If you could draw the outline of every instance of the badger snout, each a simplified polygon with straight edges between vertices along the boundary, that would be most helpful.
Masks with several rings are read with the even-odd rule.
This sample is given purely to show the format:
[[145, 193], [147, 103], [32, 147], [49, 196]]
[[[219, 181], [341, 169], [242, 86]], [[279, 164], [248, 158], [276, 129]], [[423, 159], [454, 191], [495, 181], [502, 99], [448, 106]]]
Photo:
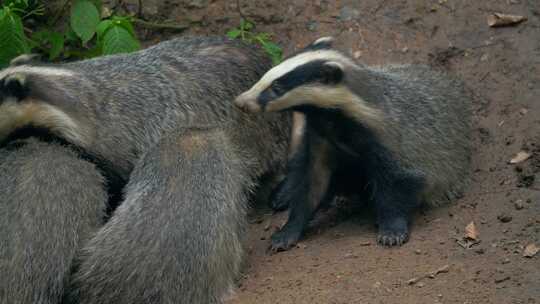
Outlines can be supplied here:
[[237, 97], [234, 102], [235, 105], [244, 111], [254, 113], [261, 112], [262, 110], [260, 106], [257, 101], [257, 98], [255, 97], [248, 91], [249, 92], [245, 92]]

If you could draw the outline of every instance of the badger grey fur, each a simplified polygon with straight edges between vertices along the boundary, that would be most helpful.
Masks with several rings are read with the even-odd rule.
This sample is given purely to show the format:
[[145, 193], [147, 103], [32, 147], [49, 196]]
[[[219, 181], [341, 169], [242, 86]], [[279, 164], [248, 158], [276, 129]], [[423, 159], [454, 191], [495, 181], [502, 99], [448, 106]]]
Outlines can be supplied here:
[[290, 162], [288, 175], [274, 198], [279, 201], [273, 205], [291, 205], [289, 220], [282, 230], [273, 236], [272, 245], [275, 250], [287, 249], [299, 239], [307, 223], [321, 202], [340, 192], [352, 193], [364, 192], [373, 201], [379, 226], [379, 242], [384, 245], [402, 245], [409, 237], [408, 225], [411, 213], [422, 202], [436, 205], [454, 199], [461, 191], [469, 171], [470, 151], [470, 100], [461, 83], [424, 66], [406, 65], [377, 68], [357, 64], [349, 57], [333, 49], [331, 38], [321, 38], [299, 53], [292, 56], [266, 73], [257, 84], [237, 98], [235, 104], [251, 112], [291, 110], [303, 112], [307, 120], [303, 144]]
[[39, 142], [35, 138], [11, 143], [0, 150], [0, 238], [0, 302], [5, 304], [38, 303], [48, 304], [57, 303], [61, 300], [72, 262], [77, 250], [103, 223], [107, 199], [103, 178], [94, 165], [80, 158], [76, 153], [61, 145]]
[[248, 194], [253, 190], [261, 174], [285, 167], [291, 123], [291, 114], [252, 115], [238, 111], [233, 105], [234, 97], [254, 83], [270, 66], [270, 61], [258, 51], [241, 43], [221, 38], [184, 38], [164, 42], [140, 52], [52, 66], [25, 65], [9, 68], [1, 72], [3, 101], [0, 107], [0, 136], [7, 138], [17, 129], [29, 125], [42, 128], [78, 147], [129, 181], [125, 189], [124, 200], [108, 222], [85, 247], [78, 259], [77, 268], [64, 299], [66, 303], [219, 303], [223, 295], [229, 290], [238, 271], [242, 254], [240, 242]]

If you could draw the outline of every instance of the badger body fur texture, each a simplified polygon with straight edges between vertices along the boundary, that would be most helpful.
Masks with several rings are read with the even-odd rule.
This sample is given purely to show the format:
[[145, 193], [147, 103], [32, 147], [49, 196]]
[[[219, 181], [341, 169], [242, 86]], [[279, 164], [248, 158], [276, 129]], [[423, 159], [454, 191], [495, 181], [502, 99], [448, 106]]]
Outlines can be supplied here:
[[60, 302], [77, 252], [103, 224], [107, 202], [107, 195], [104, 178], [94, 164], [82, 159], [76, 152], [57, 143], [47, 143], [31, 138], [12, 142], [0, 149], [0, 213], [3, 217], [0, 221], [0, 292], [0, 303], [8, 304], [17, 303], [33, 303], [54, 304]]
[[280, 201], [274, 205], [290, 205], [289, 222], [272, 237], [272, 249], [277, 250], [286, 249], [298, 241], [307, 223], [322, 201], [341, 193], [363, 193], [373, 204], [379, 227], [378, 242], [384, 245], [400, 245], [408, 240], [411, 214], [422, 202], [435, 205], [450, 201], [460, 194], [467, 179], [470, 159], [470, 99], [461, 83], [423, 66], [407, 65], [376, 68], [362, 65], [332, 48], [332, 38], [321, 38], [269, 71], [249, 90], [240, 95], [234, 103], [248, 112], [267, 112], [289, 110], [304, 112], [307, 122], [302, 144], [289, 163], [287, 177], [274, 198]]
[[[261, 176], [286, 165], [292, 118], [289, 113], [258, 115], [241, 112], [233, 104], [234, 97], [247, 89], [270, 68], [270, 60], [256, 49], [224, 38], [202, 37], [170, 40], [138, 52], [58, 65], [34, 65], [24, 58], [0, 73], [0, 141], [10, 141], [22, 129], [44, 129], [78, 149], [126, 181], [122, 201], [106, 224], [97, 231], [76, 257], [76, 267], [65, 288], [63, 303], [97, 304], [102, 303], [188, 303], [198, 304], [221, 303], [223, 297], [230, 289], [239, 270], [242, 257], [242, 232], [249, 195], [254, 191]], [[57, 239], [56, 235], [36, 234], [34, 242], [44, 242]], [[46, 253], [32, 252], [36, 260]], [[16, 248], [8, 248], [20, 255], [25, 254]]]

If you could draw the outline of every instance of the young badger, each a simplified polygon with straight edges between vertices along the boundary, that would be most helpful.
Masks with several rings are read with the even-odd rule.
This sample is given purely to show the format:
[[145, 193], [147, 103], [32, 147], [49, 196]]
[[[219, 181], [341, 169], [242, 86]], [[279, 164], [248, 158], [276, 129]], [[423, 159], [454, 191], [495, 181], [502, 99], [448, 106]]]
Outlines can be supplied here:
[[356, 63], [350, 58], [332, 48], [332, 38], [326, 37], [318, 40], [269, 71], [251, 88], [236, 99], [235, 104], [249, 112], [271, 112], [289, 110], [304, 112], [307, 123], [302, 145], [289, 164], [288, 174], [275, 197], [282, 202], [273, 205], [287, 205], [291, 207], [288, 223], [272, 237], [272, 250], [284, 250], [297, 242], [320, 203], [340, 193], [364, 193], [373, 202], [379, 228], [378, 243], [389, 246], [400, 245], [408, 240], [411, 212], [422, 202], [439, 204], [453, 199], [461, 190], [469, 170], [470, 101], [461, 84], [423, 66], [394, 66], [383, 68], [369, 67]]
[[[70, 143], [127, 181], [123, 200], [110, 219], [81, 250], [73, 275], [64, 291], [64, 303], [192, 303], [197, 304], [220, 303], [239, 271], [242, 257], [242, 235], [248, 198], [262, 175], [285, 166], [291, 125], [291, 115], [286, 113], [262, 115], [245, 114], [233, 106], [234, 97], [247, 89], [270, 68], [270, 60], [260, 52], [241, 43], [222, 38], [202, 37], [171, 40], [139, 52], [58, 65], [44, 66], [23, 64], [0, 71], [0, 140], [8, 140], [21, 129], [44, 128], [53, 135]], [[44, 253], [38, 251], [25, 253], [16, 248], [7, 248], [17, 255], [30, 254], [31, 259], [45, 258]], [[57, 235], [36, 234], [34, 242], [56, 241]], [[68, 264], [72, 257], [65, 251], [58, 256]], [[56, 210], [65, 215], [68, 210]]]
[[107, 194], [104, 188], [104, 179], [93, 164], [80, 158], [77, 153], [56, 143], [46, 143], [33, 138], [11, 142], [0, 149], [0, 247], [0, 303], [59, 303], [62, 297], [65, 284], [76, 252], [103, 223], [107, 200]]

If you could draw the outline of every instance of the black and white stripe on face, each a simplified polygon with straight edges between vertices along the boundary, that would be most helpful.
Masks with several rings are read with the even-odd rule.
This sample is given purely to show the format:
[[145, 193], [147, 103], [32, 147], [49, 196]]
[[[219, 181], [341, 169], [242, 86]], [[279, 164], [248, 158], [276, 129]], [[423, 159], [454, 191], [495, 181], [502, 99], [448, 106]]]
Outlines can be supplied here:
[[289, 58], [266, 73], [253, 87], [236, 98], [235, 105], [250, 112], [259, 112], [264, 111], [269, 112], [298, 109], [298, 106], [310, 106], [321, 109], [339, 110], [344, 114], [362, 123], [376, 128], [382, 126], [383, 116], [380, 110], [367, 103], [364, 99], [353, 92], [349, 86], [354, 85], [345, 81], [346, 73], [353, 73], [360, 68], [353, 60], [339, 52], [331, 49], [318, 49], [314, 51], [307, 51]]
[[8, 68], [0, 71], [0, 143], [13, 132], [18, 129], [29, 126], [45, 128], [73, 143], [83, 146], [90, 142], [90, 137], [82, 126], [67, 112], [65, 108], [74, 104], [61, 101], [66, 98], [62, 92], [56, 92], [59, 100], [55, 100], [52, 84], [63, 81], [67, 78], [76, 76], [73, 72], [61, 68], [43, 67], [38, 67], [22, 65]]
[[356, 64], [352, 60], [337, 51], [324, 48], [326, 49], [309, 50], [298, 54], [284, 61], [270, 70], [249, 90], [240, 95], [235, 102], [237, 106], [248, 109], [253, 112], [259, 111], [280, 98], [300, 88], [308, 86], [334, 86], [338, 84], [344, 76], [344, 66]]
[[262, 107], [265, 108], [267, 104], [277, 99], [299, 87], [309, 85], [334, 85], [339, 83], [343, 77], [343, 71], [340, 67], [325, 60], [315, 60], [304, 64], [300, 65], [291, 71], [278, 78], [271, 82], [271, 84], [260, 93], [257, 99], [258, 104]]

